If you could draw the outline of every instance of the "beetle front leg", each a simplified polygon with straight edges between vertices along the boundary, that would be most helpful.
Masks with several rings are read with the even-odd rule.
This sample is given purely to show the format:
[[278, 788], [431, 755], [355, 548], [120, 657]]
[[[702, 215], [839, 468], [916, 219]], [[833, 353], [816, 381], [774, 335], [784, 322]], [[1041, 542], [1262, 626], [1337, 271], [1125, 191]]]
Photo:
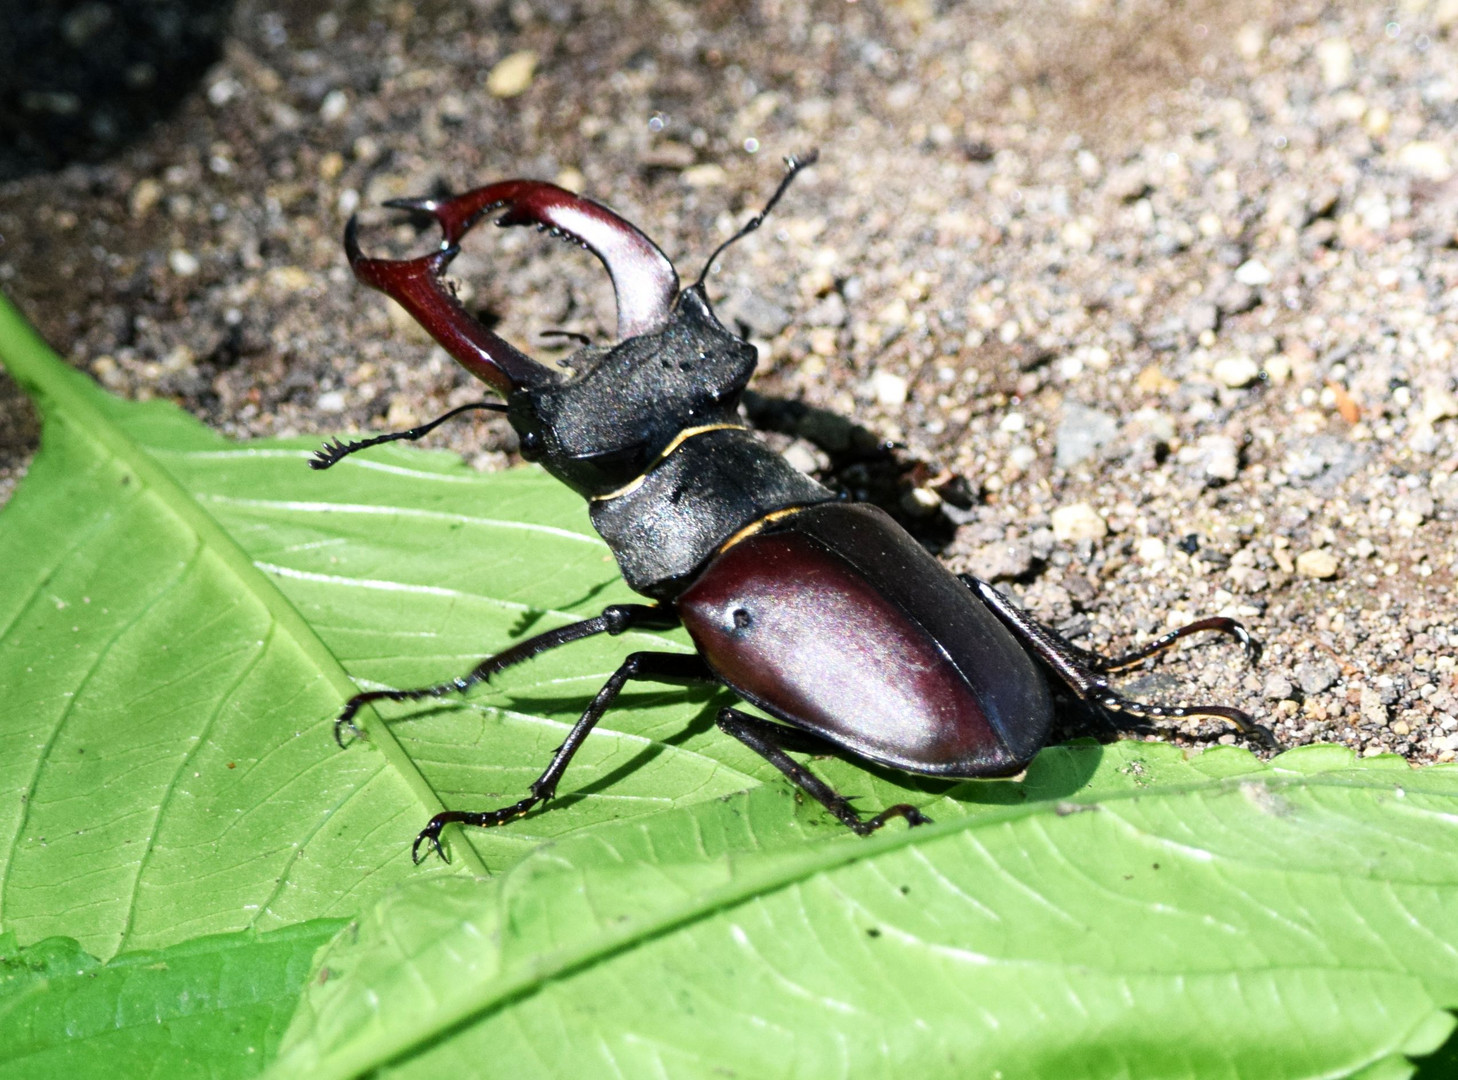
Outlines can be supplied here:
[[1252, 660], [1259, 655], [1259, 646], [1239, 622], [1221, 617], [1204, 618], [1165, 635], [1148, 646], [1112, 660], [1076, 647], [1016, 606], [986, 581], [963, 574], [962, 580], [1031, 652], [1035, 654], [1079, 699], [1111, 711], [1146, 719], [1175, 719], [1207, 716], [1226, 720], [1246, 736], [1272, 749], [1280, 748], [1271, 731], [1242, 710], [1220, 705], [1160, 706], [1134, 701], [1114, 691], [1104, 673], [1128, 666], [1170, 646], [1187, 635], [1210, 629], [1236, 637]]
[[896, 804], [869, 819], [863, 819], [846, 798], [791, 758], [785, 751], [784, 744], [799, 733], [781, 725], [759, 719], [729, 707], [723, 707], [715, 721], [721, 730], [733, 736], [758, 753], [804, 791], [819, 802], [840, 821], [858, 835], [866, 836], [878, 830], [893, 817], [903, 817], [910, 826], [929, 824], [931, 820], [910, 804]]
[[353, 719], [364, 705], [379, 701], [407, 702], [435, 698], [465, 691], [476, 684], [489, 681], [491, 677], [505, 669], [548, 650], [604, 632], [616, 636], [632, 628], [671, 628], [679, 624], [678, 616], [671, 610], [652, 605], [623, 604], [610, 606], [596, 617], [544, 632], [484, 659], [467, 674], [447, 682], [420, 688], [364, 691], [350, 697], [334, 723], [335, 738], [341, 747], [345, 746], [343, 734], [347, 729], [356, 739], [363, 736]]
[[576, 752], [628, 681], [637, 679], [676, 682], [718, 681], [698, 655], [639, 652], [629, 655], [594, 698], [555, 753], [548, 767], [530, 786], [528, 796], [511, 805], [494, 811], [478, 812], [446, 811], [436, 815], [418, 835], [412, 847], [412, 860], [418, 864], [421, 859], [420, 848], [423, 843], [449, 862], [439, 839], [440, 832], [447, 824], [458, 823], [481, 827], [493, 827], [518, 819], [554, 796], [558, 783]]

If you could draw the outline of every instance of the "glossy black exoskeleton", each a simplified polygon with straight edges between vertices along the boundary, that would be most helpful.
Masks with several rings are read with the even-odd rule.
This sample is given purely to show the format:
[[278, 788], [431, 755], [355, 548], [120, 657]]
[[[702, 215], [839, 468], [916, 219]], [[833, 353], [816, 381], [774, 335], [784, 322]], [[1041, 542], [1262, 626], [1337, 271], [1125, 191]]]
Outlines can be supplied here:
[[[415, 840], [440, 851], [439, 831], [448, 823], [499, 826], [551, 798], [573, 755], [628, 680], [719, 682], [789, 727], [725, 707], [717, 725], [756, 750], [857, 834], [868, 834], [896, 815], [915, 825], [927, 819], [904, 803], [867, 818], [785, 752], [796, 731], [807, 732], [864, 759], [916, 773], [959, 778], [1005, 775], [1020, 770], [1047, 740], [1053, 718], [1048, 672], [1088, 703], [1141, 718], [1216, 716], [1269, 743], [1270, 734], [1238, 709], [1216, 705], [1161, 707], [1132, 702], [1111, 690], [1106, 676], [1203, 629], [1231, 634], [1254, 656], [1258, 646], [1238, 623], [1220, 616], [1194, 622], [1129, 655], [1110, 660], [1078, 648], [1033, 620], [984, 581], [952, 575], [886, 514], [870, 505], [846, 503], [767, 448], [740, 421], [738, 403], [757, 361], [755, 349], [716, 320], [702, 278], [681, 292], [674, 266], [646, 236], [604, 207], [551, 184], [516, 179], [447, 199], [401, 200], [387, 205], [433, 216], [445, 234], [438, 252], [408, 261], [366, 258], [351, 220], [344, 242], [356, 277], [397, 300], [464, 366], [506, 399], [465, 406], [417, 429], [322, 449], [310, 464], [323, 469], [362, 447], [419, 436], [469, 408], [503, 410], [520, 437], [522, 453], [588, 499], [592, 523], [610, 546], [629, 585], [655, 603], [611, 606], [598, 616], [537, 635], [481, 662], [465, 676], [432, 687], [358, 693], [347, 703], [334, 728], [341, 742], [362, 705], [381, 700], [408, 701], [460, 691], [540, 652], [599, 633], [620, 634], [631, 627], [685, 626], [698, 654], [631, 653], [597, 694], [525, 798], [501, 810], [437, 814]], [[620, 343], [608, 349], [586, 345], [556, 369], [525, 356], [466, 312], [440, 277], [467, 230], [492, 213], [500, 225], [533, 224], [586, 246], [606, 265], [616, 292]], [[795, 162], [765, 209], [711, 257], [759, 225], [799, 169], [814, 157]]]

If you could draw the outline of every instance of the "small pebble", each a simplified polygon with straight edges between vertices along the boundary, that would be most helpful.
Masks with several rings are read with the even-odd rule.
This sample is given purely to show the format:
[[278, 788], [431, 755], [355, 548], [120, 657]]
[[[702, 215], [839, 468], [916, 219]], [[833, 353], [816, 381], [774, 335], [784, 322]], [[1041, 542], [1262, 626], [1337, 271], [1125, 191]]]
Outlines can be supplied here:
[[1219, 324], [1220, 311], [1216, 304], [1207, 300], [1201, 300], [1190, 305], [1186, 312], [1184, 319], [1185, 326], [1188, 332], [1197, 336], [1206, 331], [1215, 331]]
[[532, 83], [539, 59], [538, 54], [531, 50], [522, 50], [510, 54], [498, 62], [487, 75], [486, 90], [495, 98], [511, 98], [524, 93]]
[[152, 178], [144, 178], [134, 186], [129, 196], [128, 203], [130, 214], [135, 219], [145, 218], [163, 196], [163, 187], [158, 181]]
[[329, 92], [324, 98], [319, 109], [319, 117], [327, 123], [333, 123], [344, 117], [349, 108], [349, 96], [343, 91], [337, 89]]
[[1237, 355], [1220, 358], [1213, 366], [1212, 373], [1219, 382], [1232, 389], [1242, 388], [1250, 385], [1260, 378], [1261, 366], [1248, 356]]
[[1051, 515], [1053, 534], [1057, 540], [1067, 542], [1102, 539], [1108, 535], [1108, 524], [1089, 504], [1081, 502], [1055, 509]]
[[1062, 421], [1059, 426], [1056, 438], [1055, 461], [1058, 467], [1066, 469], [1095, 456], [1100, 448], [1113, 441], [1118, 433], [1118, 424], [1114, 417], [1101, 411], [1074, 404], [1065, 405]]
[[1266, 677], [1262, 689], [1263, 696], [1268, 699], [1275, 700], [1283, 700], [1292, 698], [1295, 691], [1292, 682], [1284, 675], [1277, 673], [1272, 673]]
[[1148, 564], [1156, 564], [1164, 562], [1168, 555], [1168, 548], [1164, 541], [1157, 537], [1146, 537], [1139, 542], [1135, 552], [1139, 559]]
[[901, 509], [915, 517], [928, 517], [942, 507], [942, 498], [934, 491], [925, 487], [916, 487], [906, 492], [899, 501]]
[[785, 450], [782, 455], [795, 469], [810, 476], [830, 465], [829, 458], [806, 439], [795, 439]]
[[727, 325], [740, 324], [747, 328], [755, 336], [767, 339], [773, 338], [783, 331], [792, 321], [792, 314], [782, 306], [749, 289], [742, 288], [733, 292], [716, 306], [721, 320]]
[[1386, 704], [1382, 701], [1382, 696], [1375, 687], [1364, 685], [1360, 689], [1359, 708], [1362, 722], [1384, 726], [1388, 723], [1389, 718]]
[[1258, 306], [1260, 302], [1260, 295], [1252, 286], [1237, 280], [1233, 280], [1222, 289], [1216, 299], [1216, 303], [1222, 315], [1235, 315], [1242, 314]]
[[897, 407], [905, 404], [908, 393], [908, 383], [906, 379], [891, 372], [878, 371], [871, 378], [871, 389], [879, 404], [888, 407]]
[[720, 165], [713, 163], [704, 163], [685, 168], [680, 175], [680, 179], [688, 186], [694, 188], [705, 188], [723, 185], [728, 180], [727, 173]]
[[1224, 482], [1234, 481], [1239, 472], [1239, 447], [1233, 438], [1221, 435], [1209, 435], [1199, 439], [1194, 449], [1207, 479]]
[[1295, 559], [1295, 569], [1299, 575], [1316, 579], [1329, 579], [1336, 576], [1338, 569], [1337, 557], [1330, 551], [1323, 549], [1315, 549], [1300, 553]]
[[1263, 262], [1256, 259], [1251, 259], [1241, 264], [1234, 272], [1234, 280], [1241, 284], [1252, 287], [1257, 287], [1269, 284], [1272, 280], [1273, 275]]
[[1297, 665], [1295, 672], [1297, 681], [1304, 693], [1308, 695], [1320, 693], [1328, 689], [1337, 682], [1340, 676], [1340, 671], [1335, 662], [1329, 658]]
[[1453, 169], [1446, 150], [1442, 144], [1434, 141], [1419, 140], [1408, 143], [1398, 151], [1397, 160], [1400, 167], [1416, 176], [1438, 183], [1444, 182], [1452, 176]]
[[313, 283], [313, 279], [309, 273], [300, 266], [286, 266], [276, 267], [268, 271], [266, 278], [267, 282], [270, 286], [286, 292], [297, 292], [309, 288]]
[[1021, 578], [1032, 570], [1034, 555], [1031, 544], [1024, 540], [996, 541], [973, 550], [970, 560], [971, 572], [987, 581], [997, 581]]
[[187, 278], [196, 275], [200, 267], [198, 259], [189, 252], [181, 249], [174, 249], [169, 253], [168, 260], [169, 266], [174, 273], [181, 277]]

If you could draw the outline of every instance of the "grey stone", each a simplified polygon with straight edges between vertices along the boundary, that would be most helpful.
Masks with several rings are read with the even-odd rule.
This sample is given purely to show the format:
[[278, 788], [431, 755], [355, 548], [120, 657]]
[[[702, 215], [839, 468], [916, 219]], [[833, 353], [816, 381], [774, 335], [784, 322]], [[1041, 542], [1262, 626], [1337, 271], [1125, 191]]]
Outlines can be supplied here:
[[1095, 456], [1100, 448], [1108, 444], [1118, 435], [1118, 424], [1115, 418], [1098, 410], [1075, 404], [1065, 405], [1063, 418], [1057, 430], [1055, 460], [1058, 467], [1066, 469]]
[[1303, 692], [1309, 695], [1319, 693], [1328, 689], [1337, 682], [1340, 676], [1340, 670], [1334, 661], [1326, 659], [1301, 663], [1295, 669], [1296, 678]]

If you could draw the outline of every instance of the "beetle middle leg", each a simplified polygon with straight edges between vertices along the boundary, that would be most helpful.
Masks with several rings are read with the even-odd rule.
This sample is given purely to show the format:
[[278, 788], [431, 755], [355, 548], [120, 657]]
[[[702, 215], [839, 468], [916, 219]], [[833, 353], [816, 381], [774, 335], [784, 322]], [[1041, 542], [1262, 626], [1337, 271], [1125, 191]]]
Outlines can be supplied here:
[[1122, 656], [1109, 659], [1073, 645], [1016, 606], [990, 584], [969, 575], [961, 575], [963, 581], [1031, 652], [1035, 654], [1079, 699], [1110, 711], [1147, 719], [1173, 719], [1208, 716], [1228, 721], [1244, 735], [1274, 749], [1279, 747], [1271, 731], [1242, 710], [1220, 705], [1159, 706], [1135, 701], [1113, 691], [1105, 674], [1131, 665], [1170, 646], [1188, 635], [1209, 630], [1228, 634], [1240, 642], [1252, 662], [1259, 654], [1259, 645], [1238, 622], [1220, 616], [1199, 620], [1162, 636], [1153, 643]]
[[789, 756], [784, 746], [800, 733], [785, 726], [757, 718], [730, 707], [723, 707], [719, 712], [715, 723], [721, 730], [733, 736], [758, 753], [804, 791], [819, 802], [839, 820], [858, 835], [865, 836], [879, 829], [893, 817], [902, 817], [912, 826], [930, 823], [930, 819], [909, 804], [897, 804], [866, 820], [853, 808], [848, 800]]
[[530, 785], [528, 796], [504, 808], [483, 812], [446, 811], [435, 815], [417, 837], [412, 848], [412, 858], [417, 864], [421, 859], [420, 848], [423, 843], [446, 859], [438, 837], [444, 825], [455, 823], [484, 827], [501, 825], [518, 819], [554, 796], [557, 785], [576, 752], [628, 681], [637, 679], [673, 682], [718, 682], [700, 656], [673, 653], [637, 652], [629, 655], [599, 691], [558, 748], [546, 770]]

